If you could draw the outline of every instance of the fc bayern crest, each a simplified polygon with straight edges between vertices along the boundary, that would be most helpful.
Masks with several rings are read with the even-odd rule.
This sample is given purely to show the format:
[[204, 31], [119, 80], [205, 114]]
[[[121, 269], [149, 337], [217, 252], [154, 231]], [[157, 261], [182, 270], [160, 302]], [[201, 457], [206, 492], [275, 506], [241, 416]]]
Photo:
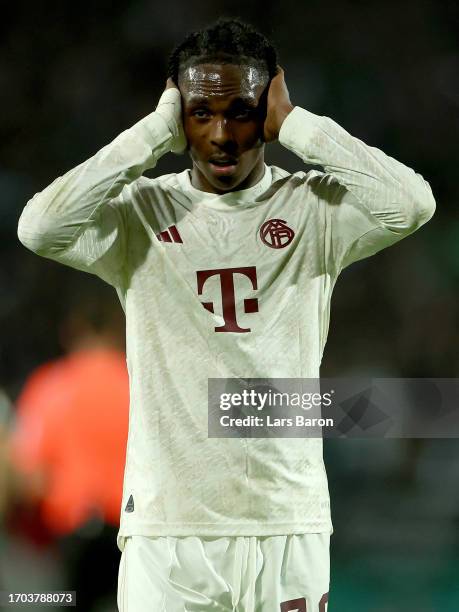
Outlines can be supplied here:
[[283, 248], [290, 244], [294, 237], [295, 233], [291, 228], [287, 226], [285, 221], [280, 219], [270, 219], [264, 222], [260, 228], [260, 236], [263, 243], [272, 248], [278, 249]]

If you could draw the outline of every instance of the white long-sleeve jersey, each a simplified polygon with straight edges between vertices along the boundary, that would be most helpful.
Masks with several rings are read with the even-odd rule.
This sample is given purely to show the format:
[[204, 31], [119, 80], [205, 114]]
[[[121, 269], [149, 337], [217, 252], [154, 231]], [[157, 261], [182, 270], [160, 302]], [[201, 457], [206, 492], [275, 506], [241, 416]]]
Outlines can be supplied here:
[[192, 187], [188, 170], [151, 179], [142, 176], [171, 146], [172, 137], [164, 120], [154, 112], [121, 134], [90, 159], [61, 176], [27, 203], [18, 225], [19, 240], [35, 253], [81, 270], [94, 273], [115, 287], [126, 315], [127, 363], [130, 380], [130, 421], [118, 544], [121, 550], [127, 535], [270, 535], [332, 531], [328, 488], [320, 438], [207, 438], [207, 383], [209, 377], [242, 377], [317, 378], [328, 330], [331, 293], [341, 269], [354, 261], [370, 255], [412, 233], [431, 217], [436, 207], [429, 184], [413, 170], [353, 137], [331, 119], [295, 107], [283, 123], [279, 142], [309, 163], [322, 166], [324, 170], [292, 173], [267, 165], [262, 180], [250, 188], [217, 196]]

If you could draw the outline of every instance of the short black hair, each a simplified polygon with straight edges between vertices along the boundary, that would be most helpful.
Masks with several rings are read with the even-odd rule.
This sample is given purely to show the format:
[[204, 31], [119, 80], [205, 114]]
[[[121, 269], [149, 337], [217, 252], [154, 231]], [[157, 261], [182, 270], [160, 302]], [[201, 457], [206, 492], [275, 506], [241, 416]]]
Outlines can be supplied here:
[[270, 79], [274, 77], [277, 71], [278, 55], [276, 48], [266, 37], [249, 24], [233, 18], [221, 18], [217, 22], [202, 30], [192, 32], [174, 49], [169, 58], [168, 67], [168, 75], [177, 85], [180, 68], [206, 62], [233, 63], [237, 65], [254, 63], [266, 68]]

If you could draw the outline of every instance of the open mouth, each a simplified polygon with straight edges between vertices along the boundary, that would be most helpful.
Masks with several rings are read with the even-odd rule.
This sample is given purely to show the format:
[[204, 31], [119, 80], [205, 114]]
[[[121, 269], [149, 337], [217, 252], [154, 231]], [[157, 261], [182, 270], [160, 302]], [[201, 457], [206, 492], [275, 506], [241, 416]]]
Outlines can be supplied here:
[[222, 158], [212, 158], [208, 161], [214, 173], [218, 175], [229, 175], [234, 173], [236, 169], [237, 163], [237, 159], [229, 157]]

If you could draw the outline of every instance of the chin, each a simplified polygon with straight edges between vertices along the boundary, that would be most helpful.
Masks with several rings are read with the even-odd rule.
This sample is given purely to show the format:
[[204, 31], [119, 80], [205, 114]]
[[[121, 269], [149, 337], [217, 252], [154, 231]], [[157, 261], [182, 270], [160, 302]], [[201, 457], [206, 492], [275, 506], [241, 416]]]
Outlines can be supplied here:
[[219, 190], [224, 191], [231, 191], [240, 190], [245, 188], [244, 183], [247, 179], [250, 173], [250, 172], [243, 175], [239, 174], [235, 174], [228, 176], [215, 177], [214, 175], [208, 176], [206, 177], [213, 187]]
[[236, 190], [243, 181], [240, 179], [235, 179], [235, 177], [222, 177], [212, 181], [212, 185], [217, 189], [224, 191]]

